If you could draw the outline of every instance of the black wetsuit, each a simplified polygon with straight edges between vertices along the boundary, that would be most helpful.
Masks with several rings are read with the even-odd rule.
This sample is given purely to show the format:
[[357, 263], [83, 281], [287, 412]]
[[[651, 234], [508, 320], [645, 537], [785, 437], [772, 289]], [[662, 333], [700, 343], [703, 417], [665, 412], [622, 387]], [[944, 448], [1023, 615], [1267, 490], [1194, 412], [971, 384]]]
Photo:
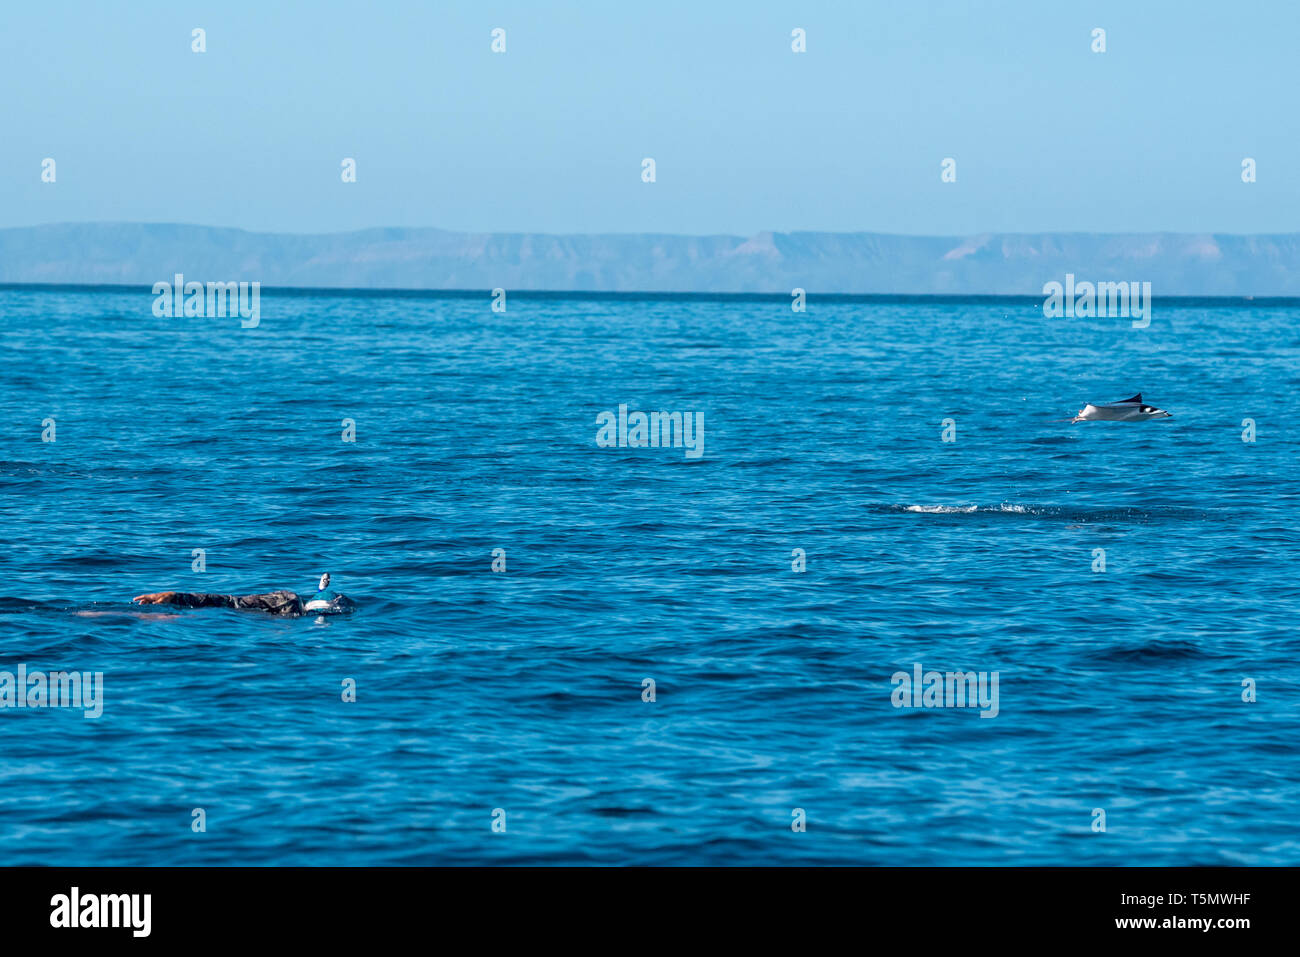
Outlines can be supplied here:
[[220, 607], [260, 611], [279, 616], [296, 617], [304, 614], [304, 600], [295, 593], [285, 590], [261, 594], [237, 596], [211, 593], [174, 593], [166, 599], [164, 603], [187, 608]]

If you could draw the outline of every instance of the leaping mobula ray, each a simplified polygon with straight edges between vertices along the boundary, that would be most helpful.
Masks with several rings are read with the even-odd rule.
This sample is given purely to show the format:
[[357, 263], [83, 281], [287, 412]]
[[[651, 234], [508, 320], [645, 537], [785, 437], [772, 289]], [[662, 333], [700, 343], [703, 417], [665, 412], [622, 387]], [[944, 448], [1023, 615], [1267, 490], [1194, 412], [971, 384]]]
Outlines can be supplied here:
[[1084, 421], [1115, 421], [1132, 422], [1171, 417], [1171, 413], [1143, 403], [1142, 397], [1140, 393], [1130, 398], [1116, 402], [1100, 404], [1086, 404], [1070, 422], [1074, 423]]

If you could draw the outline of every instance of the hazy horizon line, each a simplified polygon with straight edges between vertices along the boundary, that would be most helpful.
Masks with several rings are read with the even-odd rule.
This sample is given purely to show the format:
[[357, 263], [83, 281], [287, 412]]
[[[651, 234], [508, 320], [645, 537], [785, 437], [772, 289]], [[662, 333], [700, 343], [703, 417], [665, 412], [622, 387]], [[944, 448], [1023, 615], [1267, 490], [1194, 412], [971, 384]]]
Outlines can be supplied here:
[[[569, 300], [768, 302], [790, 303], [790, 292], [625, 291], [512, 289], [509, 293], [512, 299]], [[948, 304], [1006, 304], [1042, 306], [1043, 296], [1031, 294], [960, 294], [823, 292], [805, 294], [808, 302], [899, 304], [919, 303]], [[302, 297], [448, 299], [491, 299], [492, 290], [418, 288], [271, 286], [258, 283], [260, 294]], [[1300, 296], [1194, 296], [1153, 294], [1150, 299], [1180, 307], [1213, 306], [1300, 306]], [[0, 291], [31, 291], [87, 293], [98, 292], [118, 293], [139, 292], [153, 296], [153, 285], [148, 283], [44, 283], [0, 282]]]
[[549, 232], [541, 230], [494, 229], [467, 229], [428, 225], [420, 226], [378, 225], [349, 229], [317, 231], [299, 231], [283, 229], [263, 229], [202, 223], [161, 220], [63, 220], [15, 226], [0, 226], [0, 231], [76, 226], [159, 226], [234, 231], [256, 235], [337, 236], [377, 231], [430, 231], [468, 235], [507, 235], [518, 236], [537, 235], [557, 237], [600, 236], [665, 236], [689, 238], [747, 238], [769, 234], [799, 235], [804, 234], [850, 236], [868, 235], [922, 239], [943, 239], [988, 236], [1149, 236], [1153, 235], [1263, 237], [1300, 236], [1300, 229], [1288, 232], [1238, 232], [1218, 230], [1184, 231], [1165, 229], [1131, 230], [1085, 230], [1068, 228], [1040, 230], [985, 230], [963, 233], [912, 233], [881, 231], [869, 229], [846, 230], [790, 229], [765, 228], [754, 232], [708, 232], [704, 233], [649, 231], [612, 232], [608, 231], [568, 232]]

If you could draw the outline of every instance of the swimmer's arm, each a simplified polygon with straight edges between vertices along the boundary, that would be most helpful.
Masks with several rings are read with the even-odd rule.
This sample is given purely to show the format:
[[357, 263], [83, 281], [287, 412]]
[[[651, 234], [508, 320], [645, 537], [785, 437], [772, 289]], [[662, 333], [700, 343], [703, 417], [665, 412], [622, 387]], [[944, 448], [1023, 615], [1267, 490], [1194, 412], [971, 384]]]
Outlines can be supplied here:
[[135, 596], [132, 601], [139, 604], [166, 604], [189, 608], [210, 607], [235, 607], [237, 596], [208, 593], [185, 593], [170, 591], [151, 593]]

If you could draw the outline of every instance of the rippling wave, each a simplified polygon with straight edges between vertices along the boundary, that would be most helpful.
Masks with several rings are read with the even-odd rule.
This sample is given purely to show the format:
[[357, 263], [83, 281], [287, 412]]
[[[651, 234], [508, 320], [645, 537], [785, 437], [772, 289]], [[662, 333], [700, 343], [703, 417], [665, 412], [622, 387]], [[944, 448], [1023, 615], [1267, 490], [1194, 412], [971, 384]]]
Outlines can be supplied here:
[[1214, 510], [1165, 506], [1145, 507], [1108, 507], [1092, 508], [1068, 506], [1002, 503], [986, 506], [972, 504], [958, 505], [868, 505], [868, 510], [882, 512], [902, 512], [943, 515], [995, 515], [1024, 516], [1082, 523], [1121, 522], [1145, 523], [1163, 521], [1199, 521], [1230, 520], [1240, 516], [1230, 515], [1215, 516]]

